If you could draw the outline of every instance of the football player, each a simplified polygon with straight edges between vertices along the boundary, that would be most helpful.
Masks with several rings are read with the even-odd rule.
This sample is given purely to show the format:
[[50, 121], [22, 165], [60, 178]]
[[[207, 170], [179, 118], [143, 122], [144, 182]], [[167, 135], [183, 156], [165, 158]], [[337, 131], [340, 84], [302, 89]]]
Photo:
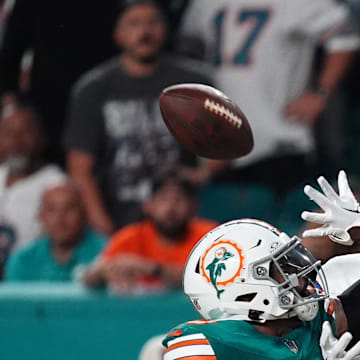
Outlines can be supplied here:
[[192, 321], [176, 327], [168, 334], [163, 343], [167, 348], [163, 360], [187, 359], [191, 360], [274, 359], [278, 360], [301, 359], [338, 359], [349, 360], [360, 354], [360, 342], [347, 348], [353, 336], [347, 331], [349, 327], [358, 335], [357, 309], [353, 301], [347, 301], [359, 292], [360, 287], [348, 290], [346, 294], [338, 299], [329, 299], [326, 281], [320, 264], [302, 244], [298, 237], [289, 238], [286, 234], [264, 222], [251, 219], [241, 219], [222, 224], [210, 232], [201, 239], [190, 254], [184, 272], [184, 291], [204, 320]]

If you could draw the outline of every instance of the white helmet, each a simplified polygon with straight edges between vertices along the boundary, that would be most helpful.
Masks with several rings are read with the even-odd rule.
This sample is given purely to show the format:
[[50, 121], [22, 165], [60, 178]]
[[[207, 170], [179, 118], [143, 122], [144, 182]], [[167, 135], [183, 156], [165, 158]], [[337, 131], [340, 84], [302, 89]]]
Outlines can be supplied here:
[[[326, 281], [321, 269], [320, 261], [316, 260], [307, 249], [301, 245], [301, 240], [297, 237], [290, 238], [286, 235], [267, 223], [252, 219], [242, 219], [228, 222], [217, 227], [205, 235], [196, 245], [189, 256], [185, 267], [183, 281], [184, 291], [200, 314], [206, 319], [216, 319], [229, 318], [243, 320], [263, 322], [267, 320], [286, 318], [297, 316], [302, 320], [309, 321], [315, 317], [318, 311], [318, 302], [328, 297]], [[320, 280], [321, 284], [315, 281], [317, 276]]]

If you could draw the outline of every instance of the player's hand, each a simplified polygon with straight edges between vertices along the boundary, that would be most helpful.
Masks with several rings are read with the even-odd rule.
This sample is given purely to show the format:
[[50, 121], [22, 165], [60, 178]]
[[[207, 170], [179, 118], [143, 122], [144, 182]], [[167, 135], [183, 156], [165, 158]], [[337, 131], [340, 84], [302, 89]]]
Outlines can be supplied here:
[[285, 109], [285, 116], [292, 121], [297, 123], [301, 123], [309, 125], [313, 125], [317, 119], [323, 112], [326, 106], [326, 101], [323, 97], [318, 94], [314, 92], [307, 92], [302, 95], [287, 105]]
[[322, 355], [325, 360], [334, 360], [338, 359], [347, 360], [355, 359], [360, 353], [360, 341], [355, 344], [351, 349], [346, 352], [345, 350], [348, 345], [352, 339], [352, 335], [348, 332], [346, 332], [338, 339], [333, 336], [331, 327], [330, 323], [327, 321], [323, 323], [322, 331], [320, 339], [320, 344]]
[[338, 176], [338, 182], [339, 194], [337, 194], [325, 178], [321, 176], [317, 180], [323, 192], [323, 194], [318, 191], [309, 185], [305, 186], [304, 190], [305, 194], [321, 208], [325, 212], [321, 213], [303, 211], [301, 217], [306, 221], [317, 223], [323, 226], [314, 229], [306, 230], [303, 234], [304, 237], [316, 237], [329, 236], [331, 240], [342, 245], [351, 246], [353, 242], [348, 231], [355, 220], [359, 219], [360, 215], [360, 206], [350, 188], [345, 171], [341, 170]]

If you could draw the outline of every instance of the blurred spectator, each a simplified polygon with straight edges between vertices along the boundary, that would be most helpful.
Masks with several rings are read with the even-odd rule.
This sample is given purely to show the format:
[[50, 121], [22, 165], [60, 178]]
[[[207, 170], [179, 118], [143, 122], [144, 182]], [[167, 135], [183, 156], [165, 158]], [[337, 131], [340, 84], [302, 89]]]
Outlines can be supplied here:
[[28, 94], [32, 103], [38, 108], [43, 120], [43, 127], [49, 139], [49, 150], [46, 154], [52, 159], [61, 160], [60, 145], [60, 137], [63, 127], [68, 94], [71, 87], [77, 78], [94, 66], [114, 55], [116, 51], [112, 41], [112, 33], [117, 5], [119, 0], [71, 0], [56, 2], [41, 0], [17, 0], [8, 20], [0, 56], [0, 95], [17, 94], [20, 88], [20, 76], [22, 59], [27, 50], [31, 49], [33, 53], [33, 59], [30, 83]]
[[167, 13], [168, 23], [170, 35], [168, 41], [168, 47], [171, 51], [175, 47], [176, 35], [184, 13], [189, 4], [190, 0], [159, 0], [159, 4], [164, 8]]
[[357, 0], [340, 0], [349, 5], [350, 11], [350, 13], [352, 17], [354, 20], [354, 22], [357, 27], [358, 31], [360, 31], [360, 2]]
[[[251, 154], [234, 162], [234, 167], [227, 179], [248, 182], [259, 182], [268, 184], [280, 191], [284, 191], [313, 175], [314, 167], [313, 154], [314, 144], [312, 129], [316, 120], [326, 107], [329, 97], [337, 87], [353, 56], [354, 51], [359, 45], [359, 38], [350, 27], [347, 9], [333, 0], [255, 1], [222, 0], [218, 1], [197, 0], [192, 3], [183, 25], [183, 33], [188, 36], [200, 37], [204, 40], [209, 58], [218, 67], [215, 75], [217, 86], [238, 103], [250, 120], [255, 135], [255, 147]], [[326, 56], [322, 70], [316, 79], [314, 88], [309, 87], [309, 79], [315, 46], [321, 42], [326, 49]]]
[[64, 177], [60, 169], [53, 165], [45, 165], [43, 158], [43, 153], [45, 138], [39, 125], [39, 118], [35, 111], [27, 105], [21, 104], [10, 104], [3, 108], [0, 121], [0, 157], [2, 161], [0, 168], [0, 225], [12, 228], [16, 238], [15, 246], [19, 247], [32, 240], [40, 234], [40, 225], [37, 219], [38, 206], [43, 192], [50, 184]]
[[39, 213], [39, 217], [43, 225], [44, 235], [31, 244], [18, 251], [10, 257], [6, 266], [5, 281], [71, 281], [79, 267], [91, 263], [102, 249], [106, 239], [86, 226], [86, 218], [80, 191], [72, 182], [63, 181], [54, 185], [45, 191], [42, 200]]
[[[94, 69], [79, 81], [74, 91], [69, 117], [69, 124], [65, 137], [65, 144], [68, 151], [67, 164], [71, 175], [82, 187], [91, 224], [98, 230], [109, 233], [120, 227], [142, 218], [141, 203], [150, 193], [152, 179], [181, 164], [193, 164], [195, 159], [192, 155], [186, 160], [178, 144], [164, 124], [159, 110], [158, 97], [162, 90], [169, 85], [185, 82], [209, 83], [209, 79], [190, 69], [186, 63], [165, 56], [162, 51], [167, 34], [166, 21], [157, 1], [143, 0], [126, 1], [119, 16], [114, 35], [115, 42], [123, 51], [123, 55]], [[199, 182], [206, 180], [211, 172], [216, 172], [222, 166], [222, 162], [206, 162], [195, 174], [184, 171], [185, 175]]]
[[171, 175], [154, 184], [153, 196], [143, 205], [147, 220], [130, 225], [116, 233], [98, 260], [85, 274], [84, 281], [87, 286], [94, 287], [107, 283], [114, 292], [129, 292], [141, 289], [160, 289], [164, 287], [180, 287], [182, 278], [182, 272], [188, 255], [195, 244], [205, 233], [216, 226], [214, 222], [194, 218], [196, 210], [196, 202], [194, 188], [187, 182]]
[[3, 40], [5, 28], [6, 28], [6, 24], [9, 12], [9, 10], [12, 6], [12, 4], [9, 4], [13, 1], [5, 0], [0, 0], [0, 47], [1, 45]]
[[14, 231], [11, 227], [2, 225], [0, 225], [0, 280], [4, 279], [3, 278], [3, 274], [6, 261], [14, 245], [15, 241], [15, 235]]

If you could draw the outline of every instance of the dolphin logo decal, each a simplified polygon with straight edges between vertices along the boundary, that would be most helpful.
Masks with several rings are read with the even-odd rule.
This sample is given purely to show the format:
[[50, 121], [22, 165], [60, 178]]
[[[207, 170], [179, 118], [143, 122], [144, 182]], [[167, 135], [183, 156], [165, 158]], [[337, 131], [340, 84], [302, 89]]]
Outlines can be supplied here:
[[217, 293], [217, 297], [220, 298], [220, 295], [225, 291], [223, 290], [219, 290], [217, 286], [217, 280], [220, 275], [221, 277], [222, 271], [226, 270], [226, 266], [224, 262], [234, 256], [234, 254], [233, 254], [228, 251], [227, 251], [225, 247], [222, 247], [217, 250], [216, 249], [215, 257], [213, 260], [205, 269], [209, 271], [210, 277], [211, 282], [215, 289]]

